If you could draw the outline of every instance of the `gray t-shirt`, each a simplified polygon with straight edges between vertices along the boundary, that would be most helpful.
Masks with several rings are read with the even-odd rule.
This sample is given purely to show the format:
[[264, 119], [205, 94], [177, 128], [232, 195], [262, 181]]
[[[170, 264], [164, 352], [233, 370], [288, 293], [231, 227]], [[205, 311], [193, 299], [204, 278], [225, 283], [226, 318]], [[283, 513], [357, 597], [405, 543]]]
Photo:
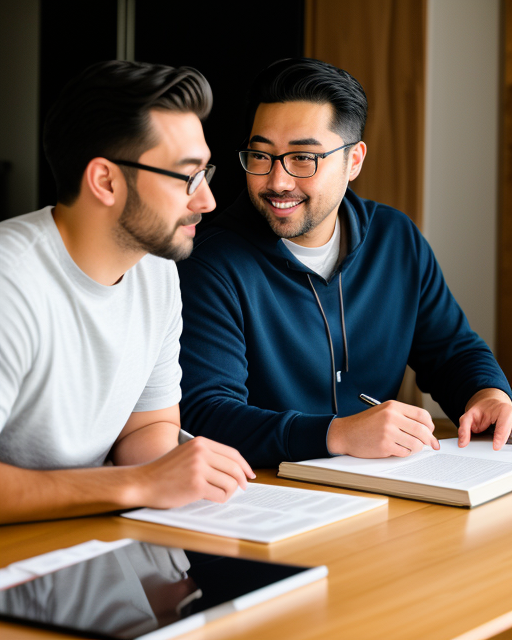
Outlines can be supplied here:
[[51, 206], [41, 210], [0, 223], [0, 461], [22, 467], [43, 469], [97, 466], [103, 464], [110, 449], [133, 411], [150, 411], [174, 406], [181, 400], [179, 356], [179, 339], [181, 332], [181, 301], [177, 271], [174, 262], [147, 255], [123, 276], [115, 286], [104, 286], [88, 277], [73, 261], [66, 249], [52, 216]]

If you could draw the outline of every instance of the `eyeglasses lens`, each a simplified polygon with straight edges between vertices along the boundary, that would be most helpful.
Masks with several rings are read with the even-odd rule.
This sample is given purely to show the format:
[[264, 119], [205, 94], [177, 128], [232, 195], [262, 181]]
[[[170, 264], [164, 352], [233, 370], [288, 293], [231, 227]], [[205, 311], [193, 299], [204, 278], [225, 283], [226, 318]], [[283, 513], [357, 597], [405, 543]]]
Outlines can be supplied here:
[[243, 167], [247, 172], [259, 175], [263, 175], [269, 173], [272, 165], [272, 161], [271, 157], [264, 153], [245, 151], [240, 152], [240, 157]]
[[209, 184], [214, 174], [216, 169], [215, 165], [207, 165], [205, 169], [201, 170], [195, 174], [191, 176], [188, 183], [187, 190], [188, 195], [192, 195], [197, 189], [205, 177], [208, 184]]
[[216, 165], [207, 165], [206, 168], [206, 172], [205, 177], [207, 181], [208, 185], [209, 184], [214, 174], [216, 169]]
[[310, 177], [315, 174], [316, 167], [315, 156], [307, 153], [301, 153], [299, 154], [292, 154], [284, 157], [285, 168], [291, 175], [299, 177]]
[[205, 176], [205, 170], [201, 170], [192, 176], [188, 183], [188, 187], [187, 192], [191, 196], [199, 186], [203, 180]]
[[[283, 156], [285, 170], [290, 174], [297, 177], [310, 177], [314, 175], [316, 170], [316, 161], [314, 155], [306, 153], [297, 153]], [[247, 172], [258, 175], [264, 175], [270, 173], [272, 166], [272, 156], [262, 152], [250, 151], [241, 151], [240, 157], [243, 167]]]

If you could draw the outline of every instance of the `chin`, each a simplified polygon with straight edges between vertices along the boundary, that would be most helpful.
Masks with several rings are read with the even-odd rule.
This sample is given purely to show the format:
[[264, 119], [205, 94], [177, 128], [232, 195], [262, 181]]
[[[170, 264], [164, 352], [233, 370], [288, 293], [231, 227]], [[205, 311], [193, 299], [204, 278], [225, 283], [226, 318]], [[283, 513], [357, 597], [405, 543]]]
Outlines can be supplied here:
[[300, 228], [301, 226], [300, 221], [293, 221], [289, 218], [278, 218], [271, 214], [263, 215], [274, 233], [280, 237], [285, 239], [296, 237], [296, 235], [300, 235]]
[[192, 252], [193, 248], [193, 242], [191, 238], [190, 240], [184, 241], [179, 244], [174, 243], [163, 247], [154, 248], [148, 252], [152, 254], [152, 255], [177, 262], [188, 258]]

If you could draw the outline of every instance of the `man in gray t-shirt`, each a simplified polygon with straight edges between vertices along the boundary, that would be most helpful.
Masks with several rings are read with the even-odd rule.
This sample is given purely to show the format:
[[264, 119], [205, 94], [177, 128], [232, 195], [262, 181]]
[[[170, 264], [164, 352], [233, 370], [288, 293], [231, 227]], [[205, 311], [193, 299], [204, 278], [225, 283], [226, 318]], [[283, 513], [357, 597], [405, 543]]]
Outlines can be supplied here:
[[2, 489], [0, 523], [62, 517], [140, 506], [168, 508], [204, 498], [223, 502], [253, 474], [245, 460], [233, 449], [200, 437], [178, 447], [180, 386], [179, 341], [181, 330], [181, 299], [175, 262], [190, 255], [197, 222], [216, 205], [208, 184], [213, 172], [201, 124], [211, 108], [211, 89], [202, 75], [193, 69], [114, 61], [93, 65], [65, 87], [48, 116], [44, 134], [45, 151], [57, 183], [58, 205], [0, 223], [0, 485]]

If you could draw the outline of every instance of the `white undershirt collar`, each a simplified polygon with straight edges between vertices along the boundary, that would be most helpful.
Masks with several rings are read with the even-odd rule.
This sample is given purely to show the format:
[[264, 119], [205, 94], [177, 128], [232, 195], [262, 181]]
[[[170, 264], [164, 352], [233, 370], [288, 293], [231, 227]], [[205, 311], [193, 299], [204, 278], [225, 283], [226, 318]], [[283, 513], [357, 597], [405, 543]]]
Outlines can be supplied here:
[[283, 237], [282, 240], [287, 249], [301, 262], [312, 270], [327, 280], [332, 274], [338, 260], [340, 245], [340, 224], [337, 216], [334, 231], [329, 241], [325, 244], [319, 247], [305, 247]]

